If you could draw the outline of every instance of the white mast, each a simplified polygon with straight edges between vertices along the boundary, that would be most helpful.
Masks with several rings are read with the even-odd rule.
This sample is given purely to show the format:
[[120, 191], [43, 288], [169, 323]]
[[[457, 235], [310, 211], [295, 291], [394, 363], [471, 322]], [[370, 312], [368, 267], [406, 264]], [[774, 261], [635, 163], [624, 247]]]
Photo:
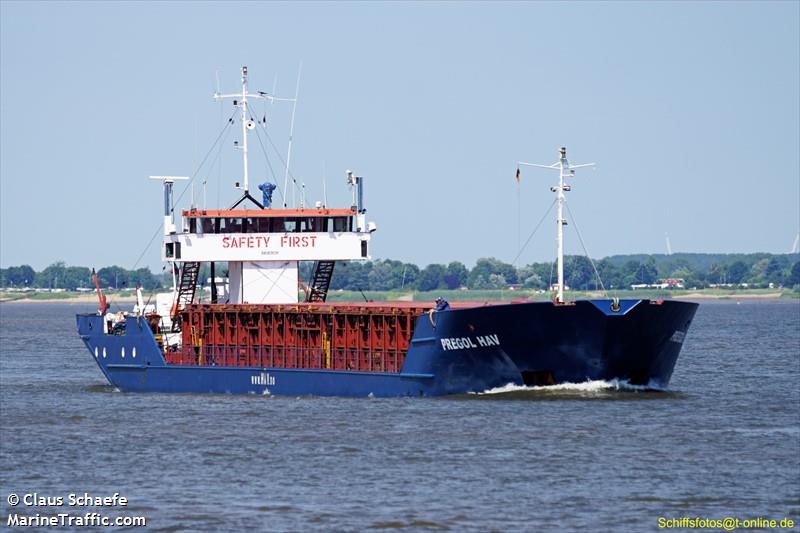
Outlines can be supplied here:
[[558, 248], [557, 255], [558, 286], [557, 299], [557, 303], [564, 303], [564, 278], [563, 257], [564, 253], [563, 238], [563, 227], [568, 222], [564, 219], [563, 212], [563, 208], [565, 201], [565, 197], [564, 193], [571, 190], [571, 186], [565, 183], [565, 178], [575, 176], [574, 169], [594, 166], [596, 163], [573, 165], [566, 159], [566, 147], [561, 147], [559, 154], [560, 154], [559, 161], [551, 165], [544, 165], [522, 162], [518, 162], [519, 165], [523, 165], [554, 170], [559, 170], [559, 185], [551, 187], [551, 191], [557, 193], [557, 244]]
[[248, 159], [248, 134], [247, 130], [250, 125], [247, 120], [247, 67], [243, 66], [241, 70], [242, 74], [242, 92], [240, 110], [241, 110], [242, 140], [243, 166], [243, 187], [245, 192], [249, 192]]
[[248, 73], [247, 66], [241, 67], [242, 77], [242, 92], [238, 94], [221, 94], [215, 91], [214, 96], [215, 100], [219, 100], [229, 98], [235, 98], [234, 105], [239, 107], [241, 111], [242, 135], [243, 171], [243, 189], [245, 193], [249, 193], [248, 157], [248, 130], [254, 129], [256, 125], [254, 121], [247, 118], [247, 114], [248, 98], [254, 98], [275, 101], [295, 101], [295, 99], [279, 98], [260, 91], [253, 93], [248, 93]]
[[[288, 179], [290, 170], [291, 152], [293, 137], [293, 133], [295, 118], [296, 107], [299, 94], [300, 77], [302, 69], [302, 62], [301, 62], [298, 69], [298, 74], [296, 84], [295, 98], [292, 100], [293, 104], [291, 116], [289, 138], [284, 180], [284, 207], [286, 207], [287, 200], [286, 195], [287, 195]], [[296, 182], [295, 185], [292, 189], [292, 197], [293, 203], [292, 208], [296, 207], [295, 195], [296, 191]]]

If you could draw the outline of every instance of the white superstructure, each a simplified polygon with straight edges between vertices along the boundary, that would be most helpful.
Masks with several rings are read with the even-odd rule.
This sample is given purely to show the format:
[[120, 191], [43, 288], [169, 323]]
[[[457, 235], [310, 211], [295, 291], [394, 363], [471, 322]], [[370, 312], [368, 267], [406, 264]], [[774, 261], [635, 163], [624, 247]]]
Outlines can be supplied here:
[[[228, 279], [227, 290], [221, 299], [212, 281], [212, 303], [290, 304], [299, 302], [299, 287], [303, 287], [299, 275], [299, 261], [315, 261], [314, 276], [306, 290], [308, 301], [324, 301], [335, 260], [369, 260], [368, 243], [376, 225], [367, 222], [363, 202], [363, 179], [347, 170], [347, 182], [353, 189], [353, 206], [343, 209], [312, 208], [288, 209], [265, 208], [249, 194], [248, 135], [258, 124], [249, 114], [248, 101], [253, 98], [275, 101], [295, 99], [278, 98], [263, 92], [248, 92], [247, 67], [242, 67], [242, 90], [236, 94], [214, 94], [215, 100], [231, 99], [240, 112], [242, 142], [239, 148], [242, 154], [242, 183], [235, 186], [243, 191], [243, 197], [227, 210], [188, 209], [182, 212], [180, 229], [176, 226], [172, 190], [174, 181], [187, 178], [168, 176], [152, 176], [164, 182], [164, 235], [161, 251], [162, 260], [172, 263], [175, 276], [175, 290], [172, 314], [193, 301], [200, 267], [204, 263], [210, 264], [213, 280], [218, 272]], [[239, 208], [246, 199], [259, 208]], [[265, 197], [264, 205], [270, 206]]]

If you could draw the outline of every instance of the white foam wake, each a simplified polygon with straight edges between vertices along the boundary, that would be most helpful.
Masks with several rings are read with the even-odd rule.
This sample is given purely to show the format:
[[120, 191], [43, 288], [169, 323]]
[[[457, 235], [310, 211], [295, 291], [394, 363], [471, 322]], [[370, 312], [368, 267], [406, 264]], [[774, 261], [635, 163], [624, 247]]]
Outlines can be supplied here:
[[652, 382], [647, 385], [637, 385], [631, 384], [626, 380], [612, 379], [614, 380], [590, 380], [578, 383], [567, 382], [554, 385], [538, 386], [531, 386], [517, 385], [512, 383], [484, 391], [470, 394], [486, 395], [525, 391], [538, 391], [547, 392], [564, 391], [587, 392], [597, 392], [609, 390], [642, 391], [666, 390]]

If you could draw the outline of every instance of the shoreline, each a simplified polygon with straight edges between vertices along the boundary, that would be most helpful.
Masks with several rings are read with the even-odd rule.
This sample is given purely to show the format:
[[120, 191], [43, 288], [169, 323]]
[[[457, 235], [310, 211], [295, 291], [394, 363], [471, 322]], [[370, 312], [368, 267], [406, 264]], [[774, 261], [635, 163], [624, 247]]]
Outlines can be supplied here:
[[792, 299], [797, 300], [798, 298], [790, 296], [784, 296], [782, 292], [774, 292], [776, 293], [754, 294], [722, 294], [718, 295], [714, 294], [705, 294], [701, 293], [697, 294], [682, 295], [671, 299], [680, 300], [787, 300]]
[[[61, 298], [0, 298], [0, 304], [33, 303], [57, 303], [80, 304], [86, 304], [97, 305], [98, 301], [96, 296], [88, 297], [80, 295]], [[122, 296], [118, 298], [107, 298], [109, 305], [119, 303], [136, 304], [136, 296]]]
[[[693, 294], [681, 294], [666, 298], [656, 298], [645, 295], [622, 295], [621, 299], [633, 299], [638, 298], [655, 300], [659, 299], [697, 301], [732, 302], [737, 302], [742, 300], [751, 301], [800, 301], [797, 295], [780, 291], [766, 293], [718, 294], [697, 293]], [[43, 304], [62, 303], [76, 305], [80, 304], [89, 305], [97, 305], [97, 298], [93, 295], [77, 295], [63, 298], [0, 298], [0, 304]], [[114, 298], [108, 298], [109, 305], [120, 304], [136, 304], [136, 297], [132, 295], [125, 295]], [[427, 301], [427, 299], [402, 297], [392, 298], [396, 301]], [[591, 299], [603, 297], [594, 295], [582, 295], [574, 299]], [[487, 301], [511, 301], [515, 298], [492, 298]], [[546, 299], [532, 299], [529, 301], [549, 301]], [[477, 295], [475, 300], [488, 300]], [[334, 304], [338, 301], [329, 301], [328, 304]]]

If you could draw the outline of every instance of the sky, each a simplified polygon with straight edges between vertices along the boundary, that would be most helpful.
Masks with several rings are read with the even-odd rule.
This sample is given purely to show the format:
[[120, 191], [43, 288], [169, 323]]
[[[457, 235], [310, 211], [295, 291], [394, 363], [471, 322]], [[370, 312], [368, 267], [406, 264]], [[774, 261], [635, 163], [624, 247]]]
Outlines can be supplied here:
[[[377, 224], [370, 256], [426, 264], [460, 261], [471, 267], [480, 256], [526, 263], [552, 260], [556, 252], [554, 211], [518, 252], [552, 204], [556, 173], [522, 166], [519, 185], [514, 178], [518, 160], [550, 165], [563, 145], [573, 163], [597, 162], [596, 170], [579, 170], [568, 195], [566, 254], [584, 254], [576, 227], [592, 258], [628, 253], [665, 253], [667, 234], [673, 252], [789, 252], [800, 229], [800, 2], [473, 2], [325, 3], [303, 2], [16, 2], [0, 1], [0, 267], [29, 264], [39, 271], [56, 260], [79, 266], [160, 267], [157, 243], [149, 244], [161, 225], [162, 191], [150, 175], [193, 175], [207, 153], [194, 188], [195, 202], [212, 208], [229, 206], [240, 194], [232, 185], [242, 179], [241, 157], [232, 144], [242, 138], [238, 126], [225, 137], [220, 149], [212, 148], [234, 107], [212, 99], [218, 80], [223, 93], [239, 90], [241, 65], [249, 66], [250, 88], [292, 98], [302, 64], [289, 170], [306, 188], [307, 204], [323, 199], [323, 177], [329, 206], [350, 207], [345, 170], [364, 176], [367, 217]], [[251, 136], [251, 189], [276, 174], [282, 188], [292, 106], [286, 102], [253, 107], [260, 117], [266, 115], [273, 148]], [[189, 206], [191, 190], [182, 197], [180, 207]]]

